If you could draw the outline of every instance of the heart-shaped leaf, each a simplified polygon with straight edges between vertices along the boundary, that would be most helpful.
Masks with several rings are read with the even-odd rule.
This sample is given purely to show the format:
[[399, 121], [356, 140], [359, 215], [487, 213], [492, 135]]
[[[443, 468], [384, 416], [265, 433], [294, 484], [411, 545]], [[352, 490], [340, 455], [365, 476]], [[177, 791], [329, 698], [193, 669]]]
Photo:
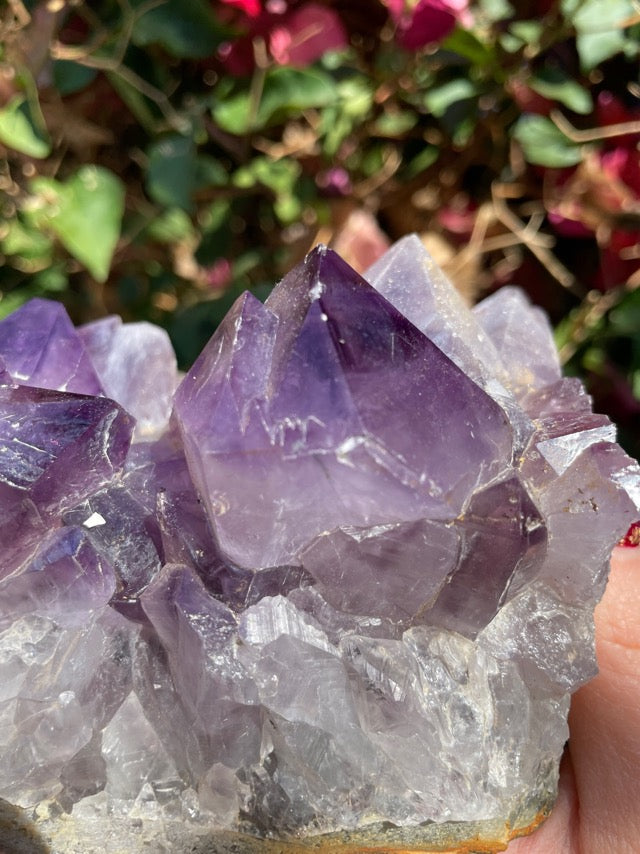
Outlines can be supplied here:
[[91, 165], [81, 168], [65, 182], [47, 178], [35, 178], [31, 185], [34, 195], [31, 212], [37, 223], [53, 232], [68, 251], [99, 281], [105, 281], [108, 275], [112, 258], [120, 233], [124, 204], [125, 191], [122, 182], [107, 169]]

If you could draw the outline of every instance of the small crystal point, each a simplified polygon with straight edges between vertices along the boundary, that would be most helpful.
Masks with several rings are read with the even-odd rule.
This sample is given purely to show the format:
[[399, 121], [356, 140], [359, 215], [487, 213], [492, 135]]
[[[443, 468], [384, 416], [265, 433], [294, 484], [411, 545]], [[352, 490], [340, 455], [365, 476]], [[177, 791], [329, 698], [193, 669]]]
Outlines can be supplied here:
[[2, 479], [0, 483], [0, 544], [8, 543], [15, 533], [11, 531], [12, 522], [27, 502], [42, 517], [53, 518], [112, 479], [124, 466], [134, 422], [116, 403], [106, 398], [84, 396], [25, 386], [0, 386], [0, 452], [2, 456]]
[[95, 370], [78, 332], [73, 326], [64, 308], [60, 303], [35, 297], [0, 322], [0, 357], [13, 380], [21, 384], [62, 391], [93, 395], [103, 394], [103, 390]]
[[158, 327], [146, 322], [123, 324], [117, 317], [108, 317], [79, 328], [78, 332], [83, 342], [100, 379], [105, 395], [115, 400], [136, 419], [135, 435], [137, 439], [161, 435], [167, 427], [172, 407], [173, 393], [178, 382], [176, 359], [168, 334]]

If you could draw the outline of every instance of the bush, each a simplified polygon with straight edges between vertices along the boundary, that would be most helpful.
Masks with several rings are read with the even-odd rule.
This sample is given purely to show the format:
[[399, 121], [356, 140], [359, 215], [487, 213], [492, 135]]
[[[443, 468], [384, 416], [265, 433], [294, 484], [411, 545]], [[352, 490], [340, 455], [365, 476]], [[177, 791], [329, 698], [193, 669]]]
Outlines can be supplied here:
[[472, 299], [505, 283], [518, 283], [552, 316], [566, 370], [583, 375], [598, 405], [618, 421], [627, 449], [640, 455], [640, 151], [639, 18], [633, 0], [541, 0], [528, 2], [445, 0], [356, 0], [352, 3], [272, 0], [122, 0], [30, 2], [11, 1], [3, 14], [0, 69], [1, 251], [4, 255], [0, 314], [6, 314], [34, 294], [62, 299], [78, 322], [116, 311], [128, 319], [146, 318], [169, 328], [183, 367], [192, 360], [238, 293], [248, 287], [260, 296], [317, 241], [334, 242], [360, 267], [402, 233], [416, 230], [456, 283]]

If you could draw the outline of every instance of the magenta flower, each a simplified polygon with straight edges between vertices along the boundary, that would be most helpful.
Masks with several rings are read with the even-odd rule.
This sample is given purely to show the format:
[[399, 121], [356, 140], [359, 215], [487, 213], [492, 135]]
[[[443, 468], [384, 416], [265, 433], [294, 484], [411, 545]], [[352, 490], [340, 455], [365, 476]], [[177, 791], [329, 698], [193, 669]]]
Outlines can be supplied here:
[[313, 62], [329, 51], [343, 49], [347, 44], [347, 36], [343, 25], [336, 12], [317, 3], [310, 2], [304, 5], [286, 16], [281, 26], [276, 26], [270, 31], [269, 46], [271, 55], [277, 64], [304, 67]]
[[255, 64], [253, 44], [255, 38], [261, 38], [266, 45], [269, 57], [276, 64], [297, 67], [306, 67], [329, 51], [342, 49], [348, 45], [347, 33], [338, 14], [333, 9], [314, 2], [308, 2], [294, 8], [282, 0], [271, 0], [261, 9], [258, 0], [233, 0], [233, 4], [244, 11], [248, 19], [243, 22], [246, 34], [223, 46], [220, 55], [228, 71], [234, 74], [251, 74]]
[[336, 166], [319, 172], [316, 176], [316, 184], [320, 191], [326, 196], [337, 197], [349, 195], [352, 190], [352, 186], [350, 177], [348, 173], [343, 167]]
[[204, 277], [206, 284], [214, 290], [220, 291], [225, 289], [232, 279], [232, 268], [228, 258], [219, 258], [204, 270]]
[[262, 8], [260, 0], [222, 0], [220, 1], [226, 5], [234, 7], [242, 11], [246, 15], [251, 18], [259, 16], [262, 11]]
[[440, 42], [452, 32], [458, 22], [467, 27], [473, 22], [468, 7], [468, 0], [421, 0], [416, 4], [402, 0], [386, 0], [391, 16], [397, 26], [396, 39], [406, 50], [416, 50], [428, 44]]

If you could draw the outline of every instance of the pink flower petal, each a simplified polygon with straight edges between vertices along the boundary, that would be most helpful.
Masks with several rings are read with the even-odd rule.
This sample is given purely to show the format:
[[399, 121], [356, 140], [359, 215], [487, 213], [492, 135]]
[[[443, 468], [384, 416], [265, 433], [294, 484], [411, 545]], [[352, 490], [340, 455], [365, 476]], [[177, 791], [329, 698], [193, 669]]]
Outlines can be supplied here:
[[280, 25], [271, 31], [269, 39], [269, 47], [271, 55], [278, 64], [300, 67], [307, 66], [329, 51], [341, 49], [348, 44], [346, 31], [338, 15], [333, 10], [315, 3], [308, 3], [296, 10]]
[[399, 28], [397, 37], [401, 45], [408, 50], [416, 50], [428, 44], [442, 41], [455, 27], [458, 16], [455, 10], [444, 0], [421, 0], [414, 9], [409, 20], [402, 23]]
[[253, 18], [259, 16], [262, 10], [260, 0], [221, 0], [225, 4], [237, 8], [249, 17]]

